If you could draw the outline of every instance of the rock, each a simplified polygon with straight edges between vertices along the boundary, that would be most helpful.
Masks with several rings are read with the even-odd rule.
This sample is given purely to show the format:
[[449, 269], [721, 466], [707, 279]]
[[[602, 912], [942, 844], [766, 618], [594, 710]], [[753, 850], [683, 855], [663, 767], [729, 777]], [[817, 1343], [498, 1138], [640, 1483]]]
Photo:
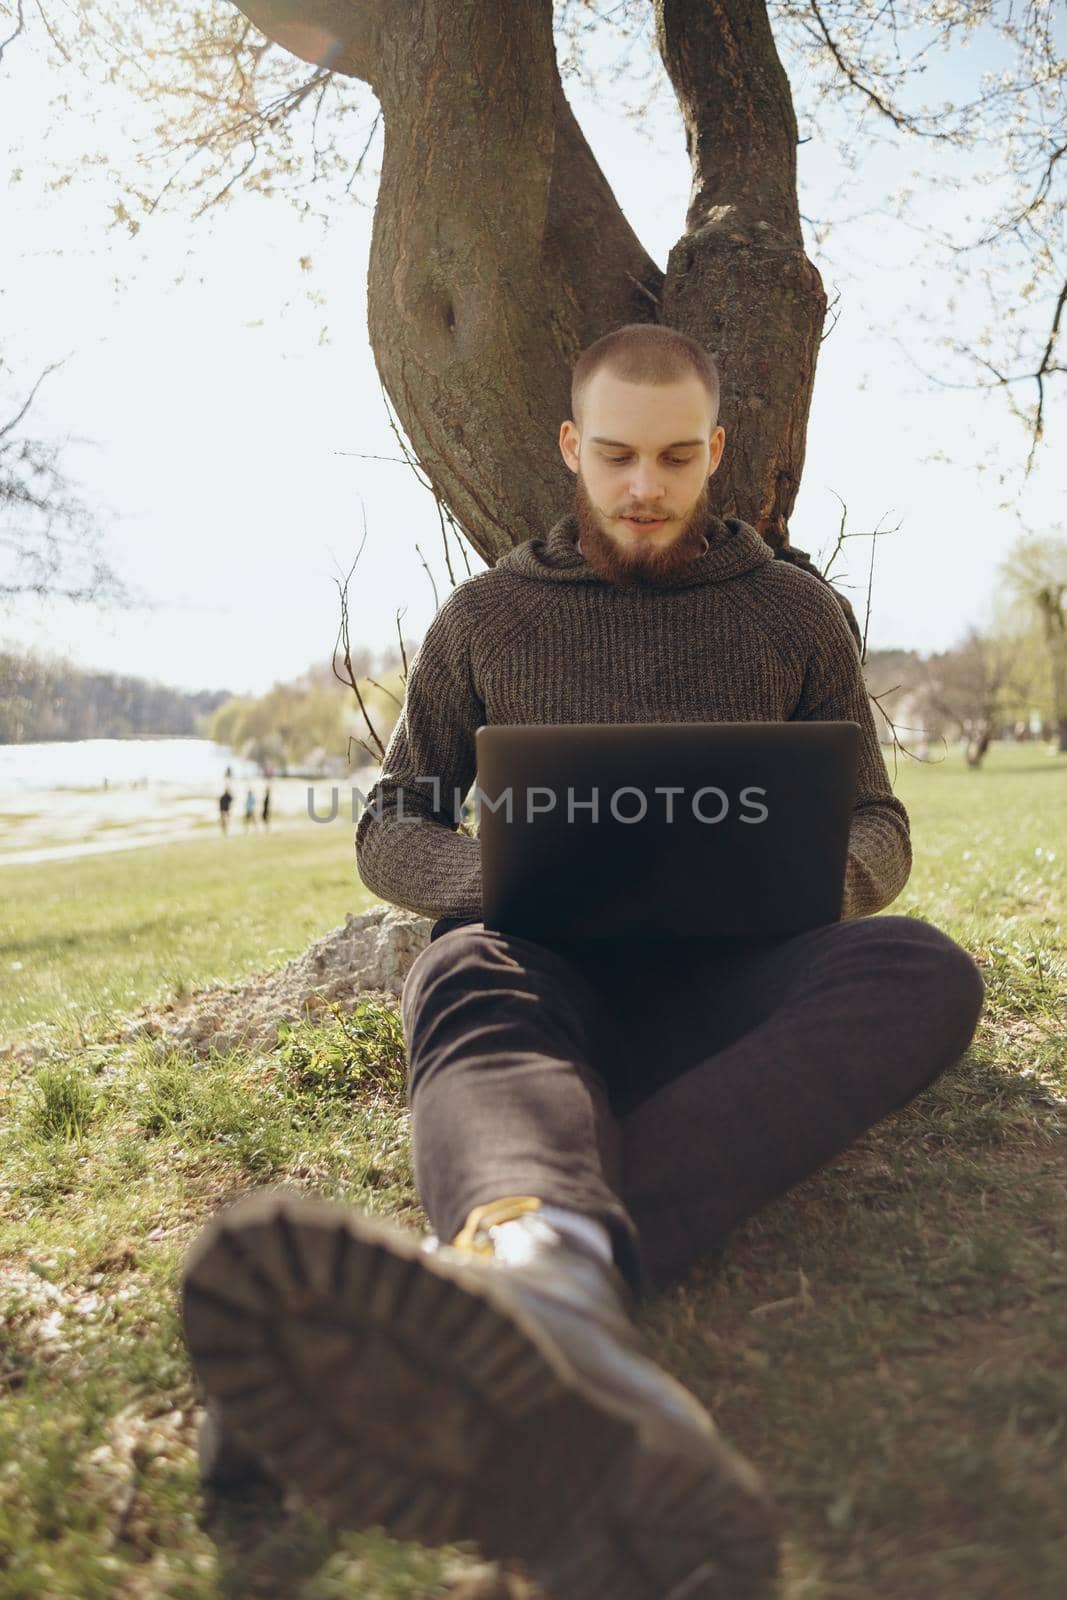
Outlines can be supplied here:
[[127, 1021], [121, 1038], [154, 1037], [164, 1049], [171, 1044], [182, 1045], [201, 1055], [238, 1048], [267, 1051], [275, 1047], [279, 1023], [304, 1021], [334, 1002], [349, 1010], [362, 1000], [374, 999], [393, 1004], [414, 961], [428, 943], [433, 919], [382, 903], [358, 915], [349, 913], [344, 924], [313, 943], [308, 949], [274, 972], [258, 975], [239, 984], [214, 987], [142, 1009]]
[[[446, 1592], [448, 1600], [540, 1600], [541, 1593], [532, 1582], [510, 1564], [477, 1563], [463, 1572], [458, 1573]], [[445, 1574], [446, 1582], [451, 1578], [452, 1574], [447, 1568]]]
[[24, 1069], [32, 1067], [52, 1053], [54, 1047], [51, 1027], [44, 1022], [27, 1025], [19, 1039], [0, 1039], [0, 1061], [13, 1063], [17, 1068]]

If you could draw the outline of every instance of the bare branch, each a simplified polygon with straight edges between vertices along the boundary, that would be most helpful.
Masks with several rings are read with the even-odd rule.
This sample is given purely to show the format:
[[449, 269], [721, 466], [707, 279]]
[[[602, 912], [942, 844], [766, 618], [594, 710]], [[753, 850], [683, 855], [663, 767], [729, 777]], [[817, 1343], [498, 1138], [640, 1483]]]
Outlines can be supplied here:
[[17, 7], [17, 21], [14, 29], [8, 37], [0, 42], [0, 60], [2, 60], [6, 49], [12, 43], [22, 34], [24, 27], [24, 19], [23, 0], [18, 0]]
[[[372, 722], [361, 693], [358, 680], [353, 667], [349, 626], [349, 584], [367, 538], [366, 523], [359, 548], [343, 582], [337, 581], [340, 605], [340, 619], [338, 632], [331, 658], [331, 669], [335, 678], [351, 687], [370, 735], [377, 747], [377, 751], [371, 750], [360, 740], [355, 740], [373, 759], [384, 760], [385, 747]], [[344, 676], [337, 670], [338, 644], [343, 650]]]
[[415, 548], [429, 577], [434, 596], [435, 609], [439, 608], [439, 598], [436, 585], [430, 568], [421, 550], [420, 546], [416, 543]]
[[899, 128], [907, 128], [928, 137], [945, 137], [936, 133], [930, 134], [916, 127], [912, 121], [889, 105], [869, 83], [861, 80], [859, 70], [847, 60], [844, 53], [835, 41], [823, 16], [817, 0], [807, 0], [815, 17], [819, 32], [843, 76], [855, 88], [884, 116]]
[[408, 674], [408, 665], [404, 641], [400, 631], [400, 620], [403, 613], [408, 608], [404, 607], [402, 610], [398, 610], [396, 614], [396, 624], [402, 663], [402, 681], [406, 682]]
[[391, 690], [377, 680], [369, 677], [367, 681], [371, 683], [374, 687], [378, 688], [396, 703], [398, 707], [402, 708], [402, 700]]
[[85, 504], [61, 466], [61, 448], [57, 443], [26, 437], [20, 431], [44, 379], [65, 363], [57, 362], [46, 368], [33, 386], [28, 398], [0, 428], [0, 509], [11, 519], [0, 532], [0, 548], [9, 553], [4, 570], [0, 572], [0, 599], [10, 601], [24, 595], [66, 599], [76, 603], [127, 604], [132, 596], [101, 550], [100, 517]]
[[18, 412], [6, 423], [0, 426], [0, 440], [12, 433], [24, 419], [33, 403], [40, 387], [44, 380], [54, 372], [60, 369], [63, 363], [57, 362], [46, 367], [32, 388], [29, 395]]

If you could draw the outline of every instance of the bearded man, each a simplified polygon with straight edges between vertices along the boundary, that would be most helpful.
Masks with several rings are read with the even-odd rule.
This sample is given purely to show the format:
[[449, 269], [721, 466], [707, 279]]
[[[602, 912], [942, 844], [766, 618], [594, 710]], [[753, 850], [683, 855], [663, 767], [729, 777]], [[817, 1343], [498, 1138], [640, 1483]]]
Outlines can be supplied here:
[[[912, 863], [908, 815], [889, 785], [854, 639], [834, 592], [815, 574], [778, 559], [752, 525], [709, 511], [709, 484], [725, 449], [715, 360], [696, 340], [658, 325], [626, 325], [592, 344], [577, 361], [559, 447], [576, 480], [573, 507], [548, 530], [452, 590], [409, 668], [404, 707], [355, 835], [360, 878], [383, 899], [434, 918], [430, 941], [411, 966], [401, 995], [416, 1188], [435, 1232], [425, 1238], [363, 1211], [268, 1191], [219, 1214], [190, 1250], [183, 1279], [184, 1328], [210, 1405], [200, 1447], [205, 1480], [229, 1483], [257, 1469], [294, 1487], [334, 1522], [434, 1545], [472, 1539], [492, 1558], [518, 1559], [555, 1600], [749, 1600], [772, 1593], [777, 1564], [777, 1514], [758, 1472], [727, 1443], [700, 1402], [653, 1361], [635, 1319], [641, 1303], [719, 1253], [731, 1230], [918, 1094], [967, 1049], [983, 1006], [984, 984], [972, 956], [926, 920], [881, 913], [904, 888]], [[476, 769], [474, 733], [481, 724], [855, 720], [862, 742], [840, 920], [787, 938], [536, 941], [484, 928], [478, 839], [456, 829]]]

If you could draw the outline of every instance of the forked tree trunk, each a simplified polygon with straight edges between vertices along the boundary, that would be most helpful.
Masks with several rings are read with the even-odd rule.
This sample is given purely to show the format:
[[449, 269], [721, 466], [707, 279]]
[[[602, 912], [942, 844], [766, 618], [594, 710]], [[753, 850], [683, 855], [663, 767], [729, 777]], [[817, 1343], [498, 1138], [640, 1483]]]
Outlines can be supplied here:
[[[726, 430], [726, 452], [711, 482], [712, 510], [750, 521], [782, 557], [813, 569], [806, 554], [789, 546], [788, 522], [800, 484], [811, 395], [826, 306], [821, 276], [804, 254], [796, 191], [796, 125], [788, 82], [776, 51], [764, 0], [654, 0], [656, 42], [683, 114], [693, 182], [686, 226], [661, 273], [629, 226], [573, 115], [562, 90], [554, 48], [552, 0], [242, 0], [241, 9], [264, 33], [302, 58], [368, 82], [383, 108], [384, 148], [368, 275], [368, 332], [382, 380], [423, 469], [475, 549], [490, 565], [516, 543], [541, 534], [572, 504], [574, 480], [558, 452], [559, 424], [570, 415], [569, 372], [581, 349], [622, 322], [659, 321], [690, 334], [716, 354], [722, 378], [720, 421]], [[860, 634], [848, 600], [835, 590], [858, 642]]]

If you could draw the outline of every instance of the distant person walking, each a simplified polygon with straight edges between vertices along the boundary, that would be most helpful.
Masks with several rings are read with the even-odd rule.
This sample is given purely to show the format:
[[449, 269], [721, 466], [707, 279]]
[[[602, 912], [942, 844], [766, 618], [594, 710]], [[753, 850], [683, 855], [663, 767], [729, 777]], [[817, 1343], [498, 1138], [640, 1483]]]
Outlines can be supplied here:
[[265, 828], [269, 826], [271, 802], [271, 791], [269, 783], [265, 788], [263, 798], [261, 815], [263, 824]]
[[246, 793], [244, 805], [244, 815], [245, 831], [247, 832], [250, 826], [254, 826], [256, 822], [256, 804], [254, 792], [250, 787]]
[[233, 801], [233, 796], [227, 784], [227, 786], [219, 798], [219, 815], [221, 830], [224, 835], [228, 832], [228, 822], [229, 814]]

